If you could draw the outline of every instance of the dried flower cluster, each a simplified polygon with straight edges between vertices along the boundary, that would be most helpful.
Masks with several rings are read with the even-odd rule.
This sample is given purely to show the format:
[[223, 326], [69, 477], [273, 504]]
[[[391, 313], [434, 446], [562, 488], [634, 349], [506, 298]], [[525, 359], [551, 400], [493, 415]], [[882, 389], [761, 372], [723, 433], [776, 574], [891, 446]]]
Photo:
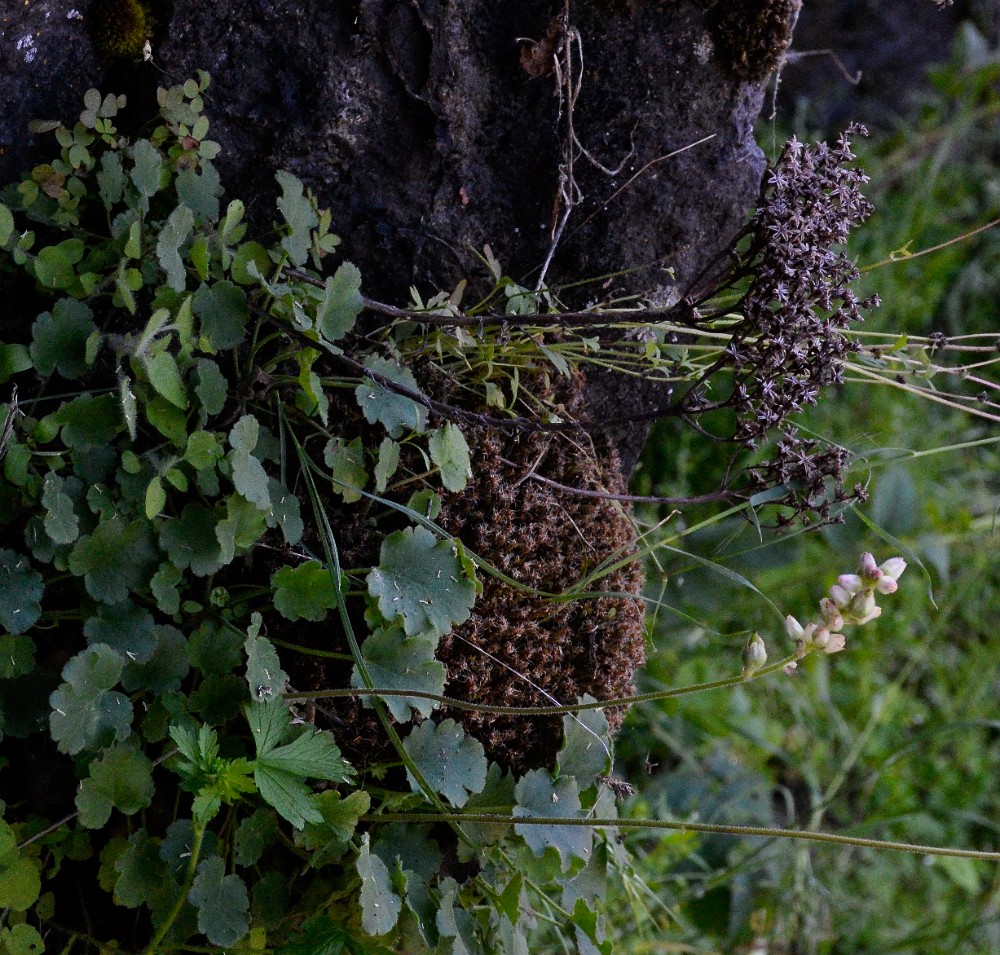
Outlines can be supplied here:
[[[816, 510], [822, 519], [830, 519], [830, 497], [840, 501], [863, 494], [861, 487], [845, 493], [841, 482], [848, 455], [840, 449], [823, 447], [800, 438], [788, 419], [816, 401], [821, 388], [843, 381], [844, 361], [857, 346], [843, 333], [851, 323], [863, 321], [862, 310], [878, 306], [877, 297], [860, 301], [849, 286], [860, 274], [841, 248], [852, 230], [863, 222], [873, 209], [860, 191], [868, 177], [853, 165], [850, 136], [867, 132], [854, 124], [831, 146], [825, 143], [805, 145], [793, 137], [765, 178], [756, 213], [737, 238], [731, 262], [724, 271], [702, 276], [685, 303], [695, 309], [739, 283], [747, 283], [739, 302], [725, 311], [742, 315], [723, 357], [711, 371], [730, 373], [733, 385], [725, 398], [710, 400], [705, 387], [690, 392], [685, 410], [690, 415], [727, 407], [737, 416], [731, 439], [743, 448], [754, 449], [771, 435], [780, 434], [771, 460], [749, 470], [751, 492], [783, 484], [790, 489], [786, 503], [797, 515]], [[717, 320], [723, 313], [696, 313], [696, 321]]]

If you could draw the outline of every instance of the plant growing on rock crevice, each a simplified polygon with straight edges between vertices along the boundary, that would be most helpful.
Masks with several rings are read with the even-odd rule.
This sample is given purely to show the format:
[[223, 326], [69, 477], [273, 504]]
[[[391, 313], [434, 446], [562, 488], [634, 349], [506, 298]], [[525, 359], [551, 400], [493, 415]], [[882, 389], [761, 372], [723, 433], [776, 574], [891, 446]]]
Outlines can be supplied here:
[[[480, 306], [461, 311], [461, 289], [402, 310], [364, 298], [357, 268], [339, 260], [330, 216], [291, 174], [277, 173], [279, 221], [270, 237], [249, 239], [241, 200], [224, 203], [202, 100], [208, 75], [158, 93], [160, 115], [146, 136], [127, 142], [113, 125], [123, 99], [88, 91], [79, 123], [53, 128], [61, 154], [0, 194], [0, 280], [11, 307], [0, 319], [0, 378], [12, 388], [4, 413], [0, 565], [0, 731], [11, 746], [0, 830], [0, 905], [17, 913], [1, 944], [38, 946], [43, 923], [89, 942], [175, 950], [200, 933], [215, 947], [379, 951], [379, 937], [410, 950], [524, 948], [529, 933], [557, 913], [577, 938], [606, 949], [596, 905], [609, 871], [628, 866], [613, 840], [578, 823], [615, 816], [611, 731], [619, 722], [644, 645], [636, 541], [615, 459], [601, 461], [587, 432], [580, 369], [589, 360], [624, 374], [648, 374], [687, 387], [682, 417], [717, 411], [702, 396], [713, 375], [730, 378], [740, 446], [765, 438], [744, 429], [765, 405], [764, 380], [802, 384], [780, 420], [816, 395], [768, 346], [767, 316], [811, 337], [830, 383], [843, 356], [841, 319], [808, 325], [813, 303], [774, 292], [771, 255], [753, 246], [778, 206], [765, 204], [752, 225], [741, 321], [726, 310], [692, 316], [693, 297], [654, 327], [643, 312], [559, 315], [552, 290], [529, 291], [506, 277], [487, 250], [491, 284]], [[83, 873], [109, 894], [113, 905], [66, 897], [67, 880]], [[448, 825], [379, 825], [379, 816], [427, 807]], [[582, 699], [615, 705], [546, 713], [513, 711]], [[24, 770], [41, 742], [48, 752], [44, 782]], [[139, 910], [128, 938], [121, 938], [115, 906]], [[814, 490], [783, 502], [798, 510], [821, 507]], [[715, 337], [708, 351], [680, 340], [693, 329]], [[387, 318], [384, 326], [359, 328], [364, 309]], [[858, 217], [851, 204], [830, 213], [841, 225]], [[490, 814], [486, 822], [451, 818], [455, 810]], [[822, 175], [849, 159], [844, 146]], [[650, 334], [622, 339], [620, 325]], [[728, 285], [714, 275], [713, 297]]]

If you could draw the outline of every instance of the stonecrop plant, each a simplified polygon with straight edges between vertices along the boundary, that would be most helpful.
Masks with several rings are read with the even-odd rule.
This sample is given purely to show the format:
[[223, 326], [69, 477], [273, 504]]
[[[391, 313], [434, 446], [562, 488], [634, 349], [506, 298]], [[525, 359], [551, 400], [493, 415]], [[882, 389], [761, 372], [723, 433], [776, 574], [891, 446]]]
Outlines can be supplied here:
[[[630, 865], [612, 830], [628, 785], [613, 776], [613, 744], [643, 651], [640, 552], [614, 463], [601, 463], [588, 440], [579, 366], [589, 360], [685, 385], [684, 418], [729, 408], [735, 424], [726, 439], [750, 450], [843, 373], [847, 322], [859, 317], [848, 264], [829, 247], [866, 213], [845, 140], [833, 151], [793, 145], [770, 176], [760, 210], [734, 248], [736, 267], [705, 280], [717, 304], [740, 276], [750, 286], [725, 308], [693, 293], [665, 323], [628, 315], [652, 335], [623, 340], [620, 315], [598, 312], [579, 329], [561, 322], [550, 291], [531, 292], [506, 277], [487, 249], [491, 289], [478, 306], [462, 311], [460, 289], [399, 309], [363, 297], [359, 269], [338, 257], [330, 216], [294, 176], [280, 171], [274, 231], [253, 239], [240, 199], [224, 202], [202, 97], [208, 77], [158, 91], [159, 114], [143, 136], [127, 140], [114, 125], [124, 97], [87, 92], [79, 122], [35, 124], [54, 134], [60, 153], [0, 192], [0, 383], [8, 389], [0, 447], [0, 948], [13, 955], [51, 950], [350, 952], [532, 952], [551, 942], [609, 953], [600, 904], [608, 877]], [[864, 557], [858, 574], [840, 577], [814, 624], [787, 623], [796, 650], [771, 667], [758, 637], [729, 685], [791, 667], [806, 653], [844, 649], [843, 626], [875, 619], [874, 593], [891, 593], [905, 563]], [[787, 467], [755, 466], [737, 500], [751, 500], [772, 479], [782, 514], [826, 509], [828, 468], [786, 428]], [[679, 343], [694, 328], [712, 343]], [[383, 321], [359, 327], [364, 310]]]

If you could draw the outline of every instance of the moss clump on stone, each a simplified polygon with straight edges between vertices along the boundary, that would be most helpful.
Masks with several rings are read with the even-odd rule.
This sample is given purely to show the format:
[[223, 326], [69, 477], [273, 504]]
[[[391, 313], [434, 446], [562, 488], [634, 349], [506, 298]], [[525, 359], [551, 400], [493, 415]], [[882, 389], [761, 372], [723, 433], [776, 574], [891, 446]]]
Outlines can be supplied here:
[[755, 0], [755, 2], [717, 2], [706, 11], [706, 24], [712, 39], [716, 53], [728, 69], [739, 78], [749, 82], [759, 82], [779, 66], [790, 43], [801, 0]]
[[89, 15], [89, 24], [92, 41], [97, 52], [105, 64], [126, 60], [139, 60], [143, 59], [145, 46], [151, 37], [152, 19], [147, 5], [137, 0], [95, 0]]

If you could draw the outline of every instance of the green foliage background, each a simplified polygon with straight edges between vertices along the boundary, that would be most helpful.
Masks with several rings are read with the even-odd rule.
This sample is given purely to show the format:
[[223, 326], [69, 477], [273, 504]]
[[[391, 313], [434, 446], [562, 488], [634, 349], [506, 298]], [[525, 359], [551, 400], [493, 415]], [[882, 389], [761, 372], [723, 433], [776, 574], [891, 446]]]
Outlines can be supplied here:
[[[871, 500], [841, 526], [802, 536], [758, 539], [754, 528], [736, 520], [713, 525], [686, 542], [693, 552], [743, 574], [787, 612], [808, 617], [822, 592], [866, 549], [880, 555], [901, 552], [911, 564], [891, 607], [835, 657], [811, 656], [795, 676], [636, 708], [617, 749], [640, 788], [629, 814], [747, 824], [769, 817], [789, 825], [977, 849], [996, 849], [1000, 816], [997, 672], [1000, 561], [996, 532], [998, 479], [997, 422], [937, 405], [905, 390], [856, 380], [810, 411], [806, 427], [855, 452], [854, 479], [869, 482]], [[628, 951], [791, 951], [808, 953], [996, 951], [1000, 946], [1000, 878], [996, 864], [753, 839], [677, 834], [664, 838], [630, 835], [639, 875], [620, 898], [620, 931], [635, 938]], [[856, 143], [875, 211], [850, 248], [862, 269], [895, 258], [864, 273], [859, 292], [883, 299], [862, 330], [912, 335], [988, 333], [981, 356], [984, 400], [968, 406], [995, 413], [995, 359], [1000, 240], [994, 228], [917, 259], [905, 256], [954, 239], [1000, 215], [1000, 174], [996, 165], [999, 63], [978, 33], [963, 35], [951, 62], [932, 71], [930, 93], [897, 130]], [[759, 597], [689, 560], [660, 563], [650, 592], [654, 648], [640, 687], [645, 690], [709, 680], [729, 673], [748, 629], [759, 628], [773, 654], [784, 640]], [[711, 447], [666, 425], [650, 444], [637, 483], [641, 493], [696, 494], [717, 465]], [[803, 139], [831, 133], [806, 127], [797, 131]], [[762, 125], [759, 141], [784, 138]]]

